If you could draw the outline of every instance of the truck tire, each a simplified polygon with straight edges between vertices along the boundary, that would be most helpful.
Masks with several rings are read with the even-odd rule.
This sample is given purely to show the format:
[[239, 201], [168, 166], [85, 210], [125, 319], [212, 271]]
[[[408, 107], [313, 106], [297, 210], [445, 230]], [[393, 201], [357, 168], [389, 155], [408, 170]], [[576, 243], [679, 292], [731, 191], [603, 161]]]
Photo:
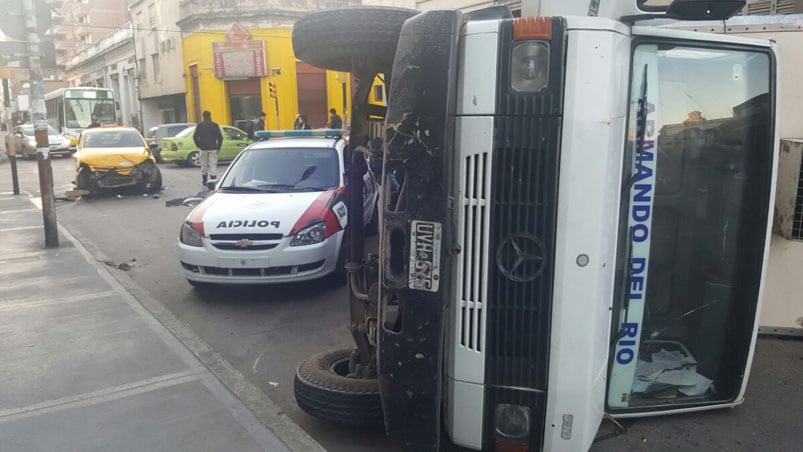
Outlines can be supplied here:
[[350, 356], [352, 352], [349, 348], [321, 353], [307, 358], [298, 366], [294, 381], [294, 392], [297, 403], [302, 410], [315, 417], [335, 423], [351, 426], [377, 426], [383, 423], [383, 414], [377, 379], [347, 378]]
[[349, 72], [356, 67], [369, 67], [378, 72], [387, 73], [391, 70], [402, 23], [419, 12], [414, 10], [388, 7], [353, 7], [331, 10], [326, 10], [305, 15], [295, 23], [292, 35], [293, 49], [298, 58], [312, 65], [324, 69]]

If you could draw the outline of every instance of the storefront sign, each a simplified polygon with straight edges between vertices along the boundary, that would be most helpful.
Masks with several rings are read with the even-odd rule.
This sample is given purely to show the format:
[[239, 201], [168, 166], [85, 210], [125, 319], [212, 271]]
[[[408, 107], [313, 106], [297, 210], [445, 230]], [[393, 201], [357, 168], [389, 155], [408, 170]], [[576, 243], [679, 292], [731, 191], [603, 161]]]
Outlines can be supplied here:
[[265, 45], [264, 40], [250, 40], [248, 33], [241, 25], [234, 23], [225, 36], [225, 41], [212, 43], [215, 75], [219, 79], [252, 77], [261, 77], [267, 74], [266, 68]]

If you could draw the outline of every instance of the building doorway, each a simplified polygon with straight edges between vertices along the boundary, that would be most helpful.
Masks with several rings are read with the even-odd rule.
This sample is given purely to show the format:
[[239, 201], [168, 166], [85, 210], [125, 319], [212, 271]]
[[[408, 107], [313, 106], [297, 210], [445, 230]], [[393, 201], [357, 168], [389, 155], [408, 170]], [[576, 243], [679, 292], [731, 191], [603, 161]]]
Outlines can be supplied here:
[[232, 80], [226, 81], [227, 90], [229, 95], [230, 105], [231, 125], [247, 132], [252, 128], [262, 109], [262, 104], [259, 78], [254, 77], [242, 80]]
[[198, 70], [197, 65], [190, 65], [190, 73], [192, 89], [192, 94], [194, 102], [193, 110], [195, 115], [194, 118], [195, 122], [201, 122], [201, 104], [199, 83]]
[[318, 68], [302, 62], [298, 62], [296, 67], [297, 79], [298, 105], [298, 111], [307, 115], [309, 125], [313, 128], [320, 128], [324, 127], [328, 120], [327, 109], [326, 75], [325, 70]]

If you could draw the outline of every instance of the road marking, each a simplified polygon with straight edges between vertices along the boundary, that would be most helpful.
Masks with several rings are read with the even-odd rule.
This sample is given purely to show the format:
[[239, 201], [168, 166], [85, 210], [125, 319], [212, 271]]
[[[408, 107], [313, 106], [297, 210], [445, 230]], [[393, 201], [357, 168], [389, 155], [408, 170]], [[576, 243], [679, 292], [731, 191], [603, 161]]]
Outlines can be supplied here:
[[89, 406], [136, 395], [200, 379], [201, 375], [206, 373], [202, 370], [192, 370], [181, 372], [173, 373], [133, 382], [73, 396], [70, 396], [12, 409], [0, 410], [0, 423], [8, 422], [39, 415], [48, 414], [73, 408]]
[[33, 308], [58, 304], [71, 303], [92, 300], [105, 297], [113, 296], [117, 294], [117, 292], [109, 289], [109, 291], [99, 292], [92, 294], [82, 294], [69, 297], [55, 298], [25, 303], [17, 303], [9, 305], [4, 305], [0, 306], [0, 312]]

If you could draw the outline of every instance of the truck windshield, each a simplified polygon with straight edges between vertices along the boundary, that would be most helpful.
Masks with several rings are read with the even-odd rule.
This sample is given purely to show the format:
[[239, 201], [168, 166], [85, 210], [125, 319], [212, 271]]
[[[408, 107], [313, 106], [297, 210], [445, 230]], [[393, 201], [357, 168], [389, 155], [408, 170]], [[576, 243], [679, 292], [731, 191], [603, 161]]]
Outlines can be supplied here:
[[621, 261], [613, 329], [608, 404], [614, 411], [735, 399], [741, 387], [755, 319], [767, 222], [773, 151], [773, 124], [769, 53], [747, 49], [720, 49], [646, 43], [637, 46], [633, 53], [631, 95], [622, 200], [622, 215], [618, 248]]

